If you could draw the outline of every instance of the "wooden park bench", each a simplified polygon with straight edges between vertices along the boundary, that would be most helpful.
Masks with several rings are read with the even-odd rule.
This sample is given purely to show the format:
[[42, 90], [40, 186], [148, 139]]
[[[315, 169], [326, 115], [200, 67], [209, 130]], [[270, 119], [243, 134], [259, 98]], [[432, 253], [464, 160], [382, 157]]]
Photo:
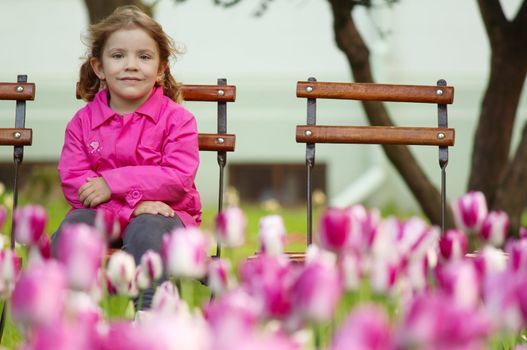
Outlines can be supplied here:
[[[307, 233], [306, 242], [308, 246], [313, 242], [312, 223], [312, 170], [315, 165], [315, 144], [324, 143], [356, 144], [405, 145], [426, 145], [439, 147], [439, 163], [441, 171], [441, 226], [443, 233], [445, 228], [446, 192], [446, 174], [445, 170], [448, 162], [448, 147], [454, 145], [455, 133], [454, 129], [448, 128], [447, 105], [453, 103], [454, 88], [446, 85], [445, 80], [439, 80], [435, 86], [399, 85], [352, 83], [317, 82], [315, 78], [309, 78], [308, 81], [297, 81], [297, 97], [307, 99], [307, 121], [305, 125], [297, 125], [296, 130], [296, 142], [306, 144], [307, 196]], [[338, 99], [368, 101], [381, 101], [423, 103], [437, 104], [437, 127], [356, 126], [337, 126], [317, 124], [316, 108], [318, 99]], [[303, 261], [304, 253], [289, 253], [293, 260]]]

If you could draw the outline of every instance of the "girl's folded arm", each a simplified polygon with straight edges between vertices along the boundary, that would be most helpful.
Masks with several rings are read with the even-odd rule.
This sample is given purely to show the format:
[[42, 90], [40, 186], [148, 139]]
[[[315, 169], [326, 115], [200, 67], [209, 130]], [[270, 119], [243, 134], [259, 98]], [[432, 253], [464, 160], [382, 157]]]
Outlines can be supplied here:
[[168, 136], [163, 145], [162, 149], [163, 157], [160, 165], [148, 165], [128, 166], [102, 171], [101, 175], [106, 181], [112, 192], [112, 198], [124, 200], [134, 207], [139, 201], [153, 200], [176, 203], [185, 199], [188, 193], [194, 190], [194, 181], [199, 163], [199, 153], [196, 123], [194, 117], [190, 116], [184, 124], [171, 127], [168, 131]]
[[75, 117], [68, 125], [65, 134], [65, 140], [58, 165], [58, 170], [61, 181], [61, 185], [66, 199], [73, 208], [84, 208], [84, 206], [80, 201], [78, 195], [79, 188], [85, 183], [87, 178], [99, 176], [96, 172], [92, 170], [91, 165], [80, 137], [79, 136], [81, 125]]

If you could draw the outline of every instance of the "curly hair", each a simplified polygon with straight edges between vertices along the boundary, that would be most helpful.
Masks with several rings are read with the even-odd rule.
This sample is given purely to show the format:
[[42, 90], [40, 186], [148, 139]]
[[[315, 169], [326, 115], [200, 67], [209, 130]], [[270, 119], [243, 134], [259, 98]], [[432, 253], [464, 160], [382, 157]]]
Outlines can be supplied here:
[[181, 84], [176, 82], [170, 71], [169, 64], [169, 59], [180, 53], [175, 47], [174, 41], [163, 31], [162, 26], [136, 6], [123, 6], [117, 8], [112, 14], [99, 22], [90, 26], [88, 30], [88, 34], [85, 41], [88, 48], [87, 56], [84, 62], [81, 66], [78, 87], [78, 95], [87, 102], [92, 101], [96, 94], [104, 85], [96, 75], [90, 63], [91, 58], [95, 58], [101, 61], [104, 47], [110, 35], [119, 30], [131, 28], [138, 28], [143, 30], [156, 42], [160, 58], [160, 64], [165, 65], [166, 67], [162, 81], [156, 82], [156, 86], [161, 86], [166, 96], [178, 103], [181, 99]]

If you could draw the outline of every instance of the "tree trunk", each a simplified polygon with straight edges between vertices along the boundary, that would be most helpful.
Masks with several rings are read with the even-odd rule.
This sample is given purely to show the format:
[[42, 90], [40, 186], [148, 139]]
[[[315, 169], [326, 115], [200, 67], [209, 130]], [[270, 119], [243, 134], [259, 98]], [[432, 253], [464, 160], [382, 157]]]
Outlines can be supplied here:
[[88, 11], [90, 23], [95, 23], [106, 17], [112, 13], [117, 7], [127, 5], [134, 5], [140, 8], [144, 11], [151, 16], [152, 14], [152, 6], [144, 5], [141, 0], [84, 0]]
[[521, 142], [517, 149], [516, 154], [513, 160], [509, 165], [502, 182], [498, 188], [494, 204], [493, 209], [499, 209], [504, 211], [509, 215], [510, 221], [510, 233], [517, 235], [521, 222], [521, 216], [526, 204], [527, 192], [527, 124], [525, 124], [523, 129]]
[[469, 189], [482, 191], [486, 195], [489, 205], [493, 209], [500, 209], [505, 211], [509, 214], [511, 221], [511, 231], [516, 233], [519, 226], [521, 214], [525, 207], [527, 195], [527, 177], [521, 174], [526, 170], [527, 133], [524, 129], [519, 147], [513, 160], [509, 161], [511, 138], [520, 98], [527, 73], [527, 7], [527, 1], [523, 2], [514, 20], [509, 22], [505, 16], [498, 0], [478, 0], [479, 7], [488, 36], [492, 52], [491, 57], [491, 69], [489, 81], [483, 100], [479, 122], [474, 141], [471, 171], [469, 182]]
[[[351, 14], [354, 6], [349, 0], [328, 0], [331, 6], [333, 14], [335, 39], [338, 47], [347, 57], [355, 81], [363, 83], [374, 83], [369, 57], [369, 51], [356, 27]], [[417, 200], [426, 215], [433, 224], [440, 224], [441, 218], [440, 195], [437, 189], [430, 181], [420, 167], [408, 148], [404, 146], [385, 146], [383, 148], [388, 158], [395, 167]], [[376, 101], [361, 101], [371, 125], [384, 126], [394, 126], [383, 103]], [[447, 227], [453, 227], [453, 222], [451, 211], [447, 210], [445, 219]]]

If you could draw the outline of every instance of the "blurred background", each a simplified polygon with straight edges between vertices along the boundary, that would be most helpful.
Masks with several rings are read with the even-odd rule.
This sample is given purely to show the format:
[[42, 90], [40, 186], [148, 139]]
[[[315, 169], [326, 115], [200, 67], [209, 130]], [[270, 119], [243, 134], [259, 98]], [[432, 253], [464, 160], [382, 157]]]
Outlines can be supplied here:
[[[237, 135], [236, 151], [228, 155], [227, 180], [231, 195], [238, 196], [240, 202], [281, 207], [303, 207], [305, 203], [305, 145], [295, 143], [295, 126], [306, 122], [306, 100], [296, 98], [296, 82], [312, 76], [321, 81], [350, 82], [351, 78], [348, 62], [335, 43], [331, 10], [327, 2], [319, 0], [286, 0], [270, 2], [262, 16], [254, 16], [260, 9], [259, 1], [242, 1], [237, 6], [223, 8], [205, 0], [189, 0], [177, 4], [172, 0], [162, 0], [155, 3], [154, 16], [185, 52], [173, 63], [172, 71], [179, 82], [195, 84], [215, 84], [217, 78], [224, 78], [237, 87], [237, 100], [228, 106], [228, 131]], [[433, 85], [442, 78], [455, 88], [454, 104], [449, 106], [449, 126], [456, 129], [456, 145], [450, 149], [450, 159], [447, 171], [447, 197], [454, 197], [466, 192], [473, 139], [489, 74], [490, 51], [487, 36], [476, 2], [467, 0], [403, 0], [391, 6], [377, 6], [353, 10], [353, 16], [369, 48], [374, 77], [380, 83]], [[36, 82], [36, 100], [28, 103], [26, 127], [33, 128], [33, 145], [25, 149], [23, 173], [26, 196], [38, 198], [61, 197], [55, 167], [62, 146], [65, 125], [84, 102], [75, 99], [75, 85], [85, 48], [81, 40], [90, 21], [84, 0], [0, 0], [0, 44], [1, 52], [0, 81], [16, 81], [17, 74], [27, 74], [29, 82]], [[317, 145], [315, 183], [317, 203], [344, 206], [357, 203], [390, 208], [399, 213], [420, 212], [419, 206], [378, 145]], [[319, 101], [317, 117], [320, 123], [366, 125], [367, 121], [359, 102]], [[437, 109], [434, 105], [387, 104], [395, 122], [399, 125], [437, 126]], [[202, 153], [197, 185], [206, 206], [215, 207], [218, 181], [216, 155]], [[435, 184], [441, 182], [436, 147], [411, 147], [418, 161]], [[188, 102], [185, 106], [196, 115], [200, 132], [215, 132], [216, 106]], [[9, 183], [12, 172], [12, 148], [0, 147], [1, 182]], [[12, 127], [14, 120], [14, 104], [0, 101], [0, 127]], [[513, 17], [523, 0], [501, 0], [506, 16]], [[523, 92], [515, 124], [523, 125], [527, 119], [527, 98]], [[513, 146], [519, 142], [520, 131], [513, 131]]]

